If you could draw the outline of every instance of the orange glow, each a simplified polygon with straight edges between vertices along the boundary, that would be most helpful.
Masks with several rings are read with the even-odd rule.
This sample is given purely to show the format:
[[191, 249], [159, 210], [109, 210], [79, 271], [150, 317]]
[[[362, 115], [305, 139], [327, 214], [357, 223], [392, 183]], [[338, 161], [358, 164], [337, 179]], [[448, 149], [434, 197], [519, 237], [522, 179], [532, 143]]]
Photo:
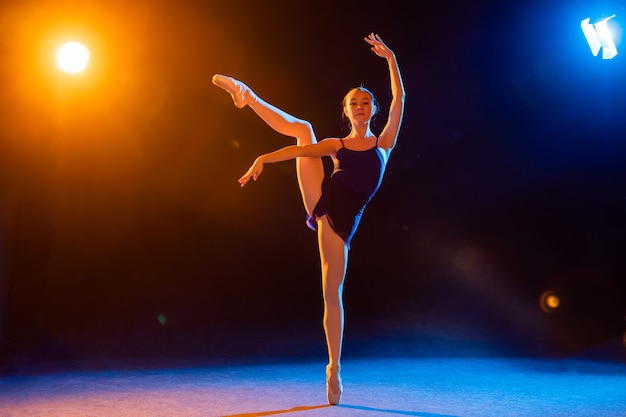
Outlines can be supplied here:
[[[61, 247], [74, 241], [89, 220], [102, 215], [101, 225], [116, 221], [119, 227], [103, 227], [102, 234], [111, 237], [104, 243], [112, 248], [134, 222], [135, 212], [150, 198], [200, 211], [211, 210], [229, 219], [240, 195], [237, 187], [225, 189], [214, 187], [212, 195], [198, 202], [198, 188], [206, 187], [207, 165], [217, 172], [230, 167], [219, 165], [224, 158], [211, 156], [215, 147], [222, 146], [220, 128], [228, 123], [211, 105], [213, 88], [205, 73], [230, 53], [241, 57], [242, 47], [225, 42], [199, 42], [198, 39], [212, 39], [224, 30], [225, 24], [217, 18], [175, 2], [157, 6], [143, 2], [74, 2], [41, 0], [0, 3], [0, 17], [5, 35], [1, 40], [3, 58], [0, 70], [6, 82], [1, 93], [4, 105], [0, 120], [2, 171], [11, 172], [14, 190], [30, 190], [34, 183], [41, 188], [31, 192], [42, 195], [57, 233], [55, 244]], [[90, 56], [87, 68], [78, 74], [65, 73], [56, 66], [57, 53], [62, 45], [77, 40], [89, 48]], [[241, 149], [235, 139], [231, 149]], [[233, 169], [232, 178], [237, 177], [239, 169]], [[231, 187], [233, 183], [226, 181], [224, 187]], [[143, 200], [135, 197], [144, 192]]]

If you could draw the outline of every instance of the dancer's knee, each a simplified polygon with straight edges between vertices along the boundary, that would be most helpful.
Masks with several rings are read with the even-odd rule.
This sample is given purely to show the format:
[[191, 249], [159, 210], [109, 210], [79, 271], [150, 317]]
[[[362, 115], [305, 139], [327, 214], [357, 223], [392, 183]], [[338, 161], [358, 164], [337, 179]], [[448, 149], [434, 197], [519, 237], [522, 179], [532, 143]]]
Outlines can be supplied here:
[[324, 301], [325, 305], [329, 308], [340, 308], [342, 305], [342, 290], [341, 286], [326, 286], [324, 293]]

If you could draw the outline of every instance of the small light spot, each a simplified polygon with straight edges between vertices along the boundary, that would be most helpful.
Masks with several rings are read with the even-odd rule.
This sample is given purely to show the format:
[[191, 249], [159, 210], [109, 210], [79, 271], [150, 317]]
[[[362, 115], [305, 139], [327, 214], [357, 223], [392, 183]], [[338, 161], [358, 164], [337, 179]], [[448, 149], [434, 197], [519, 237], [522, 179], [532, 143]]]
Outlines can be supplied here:
[[547, 313], [550, 313], [558, 309], [561, 303], [560, 297], [552, 291], [547, 290], [543, 292], [540, 296], [539, 302], [541, 310]]

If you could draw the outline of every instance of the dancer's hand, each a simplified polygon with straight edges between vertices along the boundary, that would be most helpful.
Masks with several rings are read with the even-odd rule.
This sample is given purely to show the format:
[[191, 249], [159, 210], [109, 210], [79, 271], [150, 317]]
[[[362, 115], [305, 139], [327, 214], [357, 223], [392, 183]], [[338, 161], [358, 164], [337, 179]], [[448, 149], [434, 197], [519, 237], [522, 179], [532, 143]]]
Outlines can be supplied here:
[[371, 34], [364, 38], [366, 42], [372, 46], [371, 49], [377, 55], [384, 58], [389, 58], [394, 56], [393, 51], [387, 47], [387, 46], [382, 40], [379, 35], [372, 32]]
[[238, 181], [243, 188], [248, 182], [252, 178], [255, 182], [262, 172], [264, 167], [264, 163], [262, 157], [258, 157], [253, 164], [248, 170]]

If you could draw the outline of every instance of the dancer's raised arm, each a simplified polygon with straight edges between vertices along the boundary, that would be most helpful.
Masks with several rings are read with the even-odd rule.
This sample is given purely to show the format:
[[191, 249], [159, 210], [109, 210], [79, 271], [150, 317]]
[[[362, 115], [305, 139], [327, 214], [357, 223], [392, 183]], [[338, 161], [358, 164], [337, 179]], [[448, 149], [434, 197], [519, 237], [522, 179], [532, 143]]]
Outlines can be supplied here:
[[382, 40], [379, 35], [372, 33], [364, 40], [372, 46], [372, 50], [379, 56], [386, 59], [389, 67], [392, 98], [389, 111], [388, 119], [379, 137], [379, 147], [386, 149], [388, 153], [395, 147], [403, 117], [404, 112], [405, 92], [403, 83], [398, 64], [394, 53]]

